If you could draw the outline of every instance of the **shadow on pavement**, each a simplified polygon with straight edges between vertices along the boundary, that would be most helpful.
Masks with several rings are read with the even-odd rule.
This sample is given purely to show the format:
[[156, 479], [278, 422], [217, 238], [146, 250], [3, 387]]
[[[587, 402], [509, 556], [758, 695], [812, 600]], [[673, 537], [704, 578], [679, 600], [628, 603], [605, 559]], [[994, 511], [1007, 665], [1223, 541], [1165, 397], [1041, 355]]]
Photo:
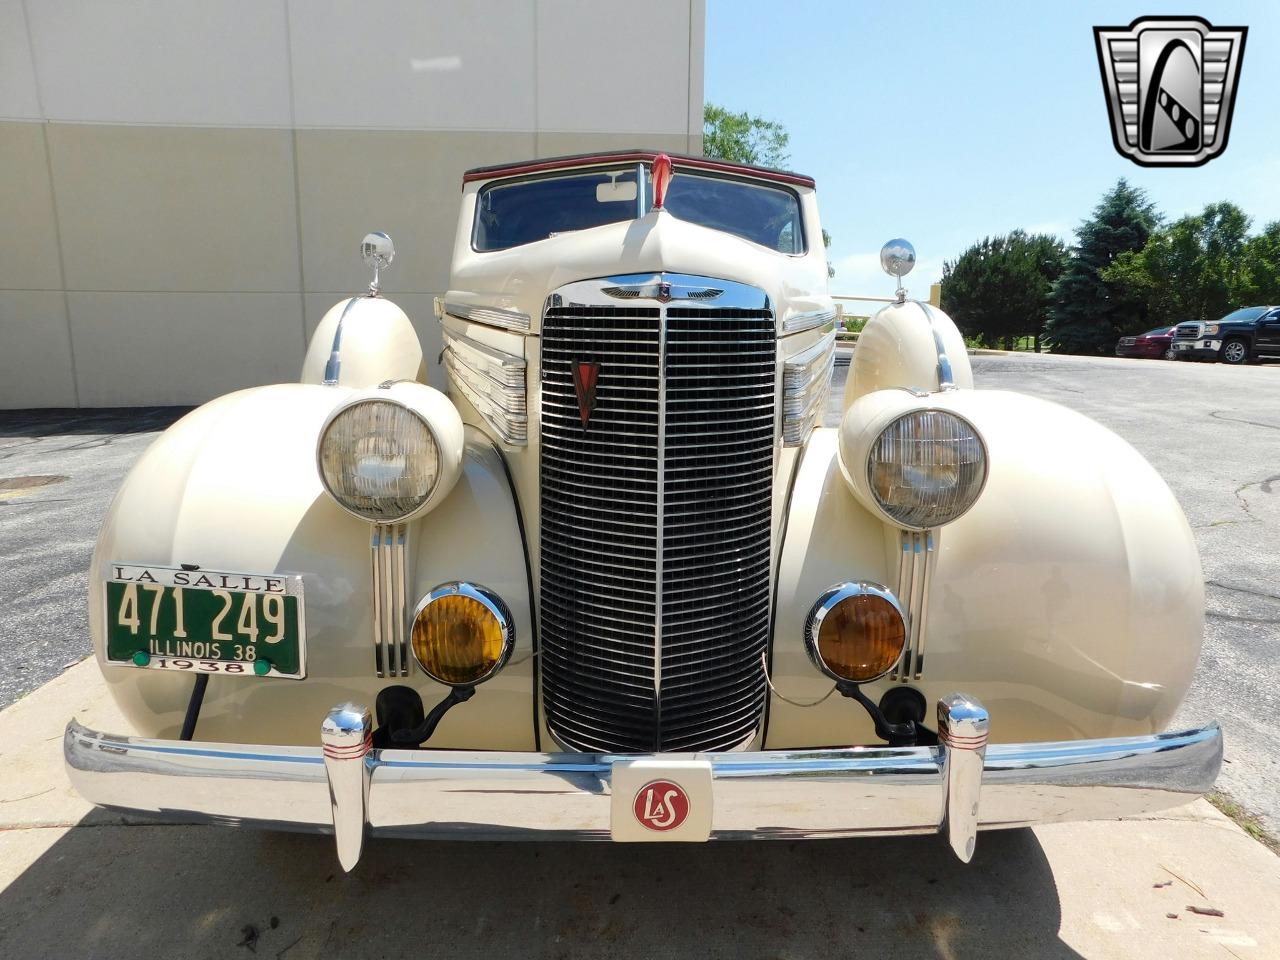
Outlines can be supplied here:
[[189, 406], [95, 409], [33, 409], [0, 411], [0, 438], [38, 438], [63, 435], [147, 433], [163, 430], [193, 409]]
[[45, 850], [0, 896], [0, 956], [119, 957], [350, 957], [354, 956], [727, 957], [1077, 958], [1057, 937], [1062, 912], [1047, 858], [1030, 829], [983, 834], [971, 865], [958, 863], [940, 837], [839, 841], [645, 845], [545, 843], [452, 843], [382, 840], [371, 843], [354, 875], [341, 873], [329, 838], [205, 828], [88, 826], [92, 817]]

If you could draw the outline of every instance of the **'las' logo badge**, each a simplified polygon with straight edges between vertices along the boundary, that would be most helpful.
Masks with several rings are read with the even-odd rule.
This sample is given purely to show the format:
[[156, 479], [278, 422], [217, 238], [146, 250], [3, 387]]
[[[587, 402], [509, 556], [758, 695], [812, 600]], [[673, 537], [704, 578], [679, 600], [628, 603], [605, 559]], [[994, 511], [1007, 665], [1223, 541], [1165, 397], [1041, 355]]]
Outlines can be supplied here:
[[636, 795], [633, 806], [636, 819], [647, 828], [659, 832], [671, 830], [680, 826], [688, 816], [690, 804], [688, 796], [678, 784], [668, 780], [655, 780], [641, 787]]

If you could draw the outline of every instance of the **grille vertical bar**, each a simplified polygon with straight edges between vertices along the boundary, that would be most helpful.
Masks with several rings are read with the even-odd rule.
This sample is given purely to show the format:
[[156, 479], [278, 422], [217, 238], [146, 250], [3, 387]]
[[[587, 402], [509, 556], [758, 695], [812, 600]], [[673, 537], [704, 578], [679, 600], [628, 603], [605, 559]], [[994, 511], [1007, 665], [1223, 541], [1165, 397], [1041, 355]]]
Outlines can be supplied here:
[[[737, 747], [756, 732], [764, 704], [764, 679], [758, 665], [768, 637], [773, 464], [776, 430], [775, 331], [770, 310], [572, 305], [548, 307], [542, 329], [541, 580], [543, 698], [549, 727], [564, 745], [588, 751], [625, 752], [716, 750]], [[580, 419], [572, 369], [574, 362], [599, 363], [595, 409], [585, 429]]]

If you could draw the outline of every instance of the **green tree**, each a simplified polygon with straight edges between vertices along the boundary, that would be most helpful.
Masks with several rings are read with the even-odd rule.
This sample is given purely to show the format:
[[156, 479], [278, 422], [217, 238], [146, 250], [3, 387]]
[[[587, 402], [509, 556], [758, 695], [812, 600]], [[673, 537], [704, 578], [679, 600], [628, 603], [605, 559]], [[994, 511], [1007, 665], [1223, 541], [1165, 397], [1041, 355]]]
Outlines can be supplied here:
[[703, 147], [705, 155], [709, 158], [758, 166], [782, 167], [790, 161], [788, 152], [789, 134], [782, 124], [743, 112], [734, 112], [715, 104], [707, 103], [704, 107], [704, 132]]
[[1247, 279], [1247, 300], [1252, 304], [1280, 304], [1280, 220], [1267, 225], [1259, 235], [1249, 238], [1245, 243], [1243, 254], [1244, 268]]
[[1003, 344], [1010, 348], [1019, 337], [1034, 336], [1039, 341], [1048, 313], [1052, 288], [1068, 262], [1066, 248], [1056, 237], [1016, 230], [1007, 235], [985, 238], [971, 246], [953, 261], [944, 262], [941, 303], [965, 336], [990, 345]]
[[1097, 354], [1110, 352], [1118, 336], [1146, 323], [1139, 298], [1123, 295], [1102, 274], [1121, 254], [1142, 249], [1159, 223], [1159, 216], [1144, 192], [1122, 178], [1101, 199], [1090, 218], [1080, 225], [1071, 260], [1055, 285], [1049, 316], [1045, 329], [1045, 340], [1053, 352]]
[[[704, 128], [703, 149], [705, 157], [750, 165], [782, 168], [791, 161], [788, 153], [789, 133], [782, 124], [743, 112], [734, 112], [715, 104], [707, 103], [704, 107]], [[831, 235], [823, 228], [822, 235], [824, 247], [831, 247]]]
[[[1207, 205], [1202, 213], [1185, 216], [1152, 234], [1144, 248], [1119, 255], [1113, 264], [1102, 271], [1103, 280], [1143, 306], [1147, 325], [1170, 324], [1185, 320], [1212, 320], [1253, 298], [1257, 287], [1245, 262], [1250, 218], [1235, 204], [1223, 202]], [[1257, 237], [1259, 253], [1267, 241]]]

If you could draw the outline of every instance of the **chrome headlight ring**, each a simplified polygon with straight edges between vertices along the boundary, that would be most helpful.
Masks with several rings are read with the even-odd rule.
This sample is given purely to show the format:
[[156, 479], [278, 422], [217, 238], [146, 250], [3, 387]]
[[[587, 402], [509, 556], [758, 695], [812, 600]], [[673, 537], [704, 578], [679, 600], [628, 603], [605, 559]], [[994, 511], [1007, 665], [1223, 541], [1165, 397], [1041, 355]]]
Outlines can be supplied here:
[[[865, 467], [865, 474], [868, 490], [877, 509], [890, 523], [907, 530], [925, 531], [950, 523], [967, 513], [981, 496], [989, 476], [989, 460], [987, 446], [980, 432], [968, 419], [950, 410], [936, 407], [927, 407], [907, 411], [893, 418], [880, 431], [868, 449]], [[878, 456], [885, 447], [891, 449], [903, 443], [918, 447], [926, 443], [948, 443], [968, 447], [973, 455], [967, 462], [958, 457], [953, 464], [930, 463], [921, 458]], [[926, 470], [954, 466], [956, 474], [955, 488], [959, 491], [950, 504], [930, 503], [925, 485], [913, 486], [906, 478], [913, 469], [922, 480]], [[894, 485], [908, 492], [910, 503], [894, 505], [881, 496], [875, 469], [882, 464], [896, 464], [904, 482]], [[907, 422], [922, 419], [933, 429], [948, 421], [952, 429], [952, 436], [924, 438], [905, 435]]]
[[[393, 397], [361, 394], [338, 406], [326, 419], [320, 431], [316, 449], [317, 472], [327, 493], [346, 512], [361, 520], [377, 523], [392, 523], [401, 522], [416, 514], [431, 501], [439, 485], [442, 473], [442, 450], [440, 437], [427, 418], [411, 406]], [[335, 424], [342, 418], [365, 406], [383, 406], [394, 409], [398, 415], [411, 417], [423, 430], [430, 443], [430, 484], [425, 491], [415, 495], [410, 502], [395, 510], [361, 509], [356, 503], [357, 494], [349, 489], [335, 489], [335, 479], [326, 468], [326, 445]], [[389, 492], [382, 498], [391, 501], [403, 501], [411, 498]], [[350, 450], [337, 452], [338, 457], [351, 457]], [[377, 496], [370, 494], [365, 499], [376, 503]], [[371, 439], [369, 434], [362, 439]]]

